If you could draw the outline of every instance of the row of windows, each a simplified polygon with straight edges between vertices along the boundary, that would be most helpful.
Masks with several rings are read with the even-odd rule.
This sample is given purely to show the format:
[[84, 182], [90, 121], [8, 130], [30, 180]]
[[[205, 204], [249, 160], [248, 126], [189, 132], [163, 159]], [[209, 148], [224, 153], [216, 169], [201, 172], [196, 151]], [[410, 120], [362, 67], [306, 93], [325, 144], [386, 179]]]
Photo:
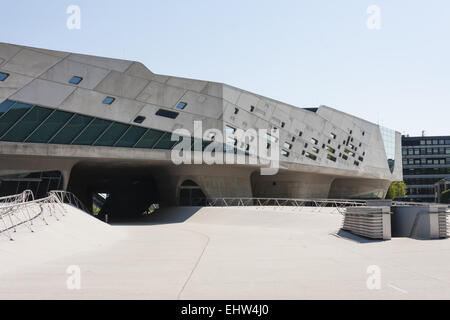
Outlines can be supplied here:
[[412, 179], [405, 179], [405, 183], [408, 185], [433, 185], [440, 180], [442, 179], [440, 178], [424, 178], [416, 179], [418, 178], [414, 178]]
[[404, 169], [404, 175], [428, 175], [445, 174], [449, 174], [450, 176], [450, 168], [418, 168], [414, 169]]
[[407, 195], [431, 195], [435, 194], [435, 192], [434, 188], [408, 188], [407, 191]]
[[409, 146], [428, 145], [450, 145], [450, 139], [446, 138], [428, 139], [423, 139], [419, 140], [417, 139], [413, 139], [403, 138], [402, 143], [403, 146]]
[[450, 164], [450, 158], [438, 159], [424, 159], [426, 158], [418, 159], [405, 159], [404, 157], [403, 161], [403, 165], [439, 165]]
[[407, 155], [421, 155], [440, 154], [450, 154], [450, 148], [403, 148], [402, 151], [402, 155], [406, 156]]
[[443, 139], [436, 139], [430, 140], [432, 139], [428, 139], [426, 140], [422, 140], [420, 141], [420, 145], [443, 145], [450, 144], [450, 139], [447, 140]]

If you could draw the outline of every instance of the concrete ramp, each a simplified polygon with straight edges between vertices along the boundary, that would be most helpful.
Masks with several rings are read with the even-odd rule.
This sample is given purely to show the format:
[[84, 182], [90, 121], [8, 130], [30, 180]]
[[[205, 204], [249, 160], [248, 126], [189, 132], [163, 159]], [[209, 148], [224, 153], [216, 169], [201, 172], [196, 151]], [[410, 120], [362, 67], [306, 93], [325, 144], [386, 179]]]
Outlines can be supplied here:
[[[111, 245], [123, 237], [123, 232], [117, 230], [84, 212], [71, 206], [63, 203], [66, 215], [52, 216], [45, 215], [45, 221], [38, 217], [33, 222], [32, 231], [25, 224], [18, 226], [12, 234], [14, 241], [11, 241], [9, 237], [5, 234], [0, 234], [0, 252], [1, 258], [0, 274], [18, 270], [43, 263], [50, 260], [61, 258], [82, 252], [92, 252], [98, 249]], [[49, 211], [44, 206], [43, 211]]]

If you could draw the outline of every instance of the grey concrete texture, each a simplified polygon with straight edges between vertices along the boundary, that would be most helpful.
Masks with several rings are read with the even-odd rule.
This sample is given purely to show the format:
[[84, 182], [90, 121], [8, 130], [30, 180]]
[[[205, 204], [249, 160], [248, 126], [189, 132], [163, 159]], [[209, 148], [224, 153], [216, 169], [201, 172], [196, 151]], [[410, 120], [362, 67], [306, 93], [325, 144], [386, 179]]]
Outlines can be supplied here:
[[[396, 133], [396, 159], [393, 174], [389, 170], [386, 153], [379, 126], [370, 122], [325, 106], [320, 106], [317, 111], [313, 112], [224, 84], [155, 74], [138, 62], [55, 51], [0, 43], [0, 71], [10, 73], [8, 80], [0, 83], [0, 102], [9, 99], [35, 104], [136, 125], [133, 121], [139, 114], [147, 118], [140, 126], [171, 132], [176, 129], [183, 128], [193, 131], [194, 120], [203, 121], [203, 129], [214, 128], [221, 129], [226, 125], [243, 129], [267, 129], [275, 127], [279, 130], [280, 153], [286, 141], [292, 144], [288, 157], [280, 156], [282, 168], [302, 174], [317, 173], [316, 180], [323, 181], [321, 189], [310, 195], [341, 197], [356, 197], [371, 194], [385, 195], [390, 182], [402, 180], [401, 135]], [[103, 158], [105, 153], [126, 161], [133, 161], [133, 154], [141, 154], [148, 159], [157, 158], [170, 162], [169, 154], [156, 150], [134, 150], [119, 148], [109, 148], [41, 145], [37, 146], [22, 146], [16, 143], [12, 148], [8, 143], [0, 142], [0, 157], [13, 155], [26, 157], [31, 155], [64, 158], [74, 157]], [[155, 116], [155, 112], [160, 108], [177, 111], [179, 115], [175, 120]], [[271, 196], [308, 195], [299, 191], [276, 193], [275, 189]], [[77, 86], [67, 82], [74, 75], [82, 77], [82, 82]], [[108, 95], [117, 99], [112, 105], [105, 105], [101, 102]], [[305, 156], [307, 152], [315, 154], [313, 148], [319, 149], [316, 161]], [[181, 101], [188, 103], [188, 108], [179, 111], [175, 106]], [[347, 148], [356, 154], [347, 160], [342, 157]], [[33, 168], [31, 163], [22, 170], [26, 172]], [[335, 149], [334, 154], [327, 151], [326, 146]], [[225, 192], [220, 196], [231, 196], [234, 192]], [[0, 175], [4, 173], [9, 167], [1, 167]], [[276, 181], [283, 182], [282, 173]], [[329, 160], [329, 155], [335, 157], [337, 161]], [[317, 144], [313, 143], [311, 139], [317, 139]], [[292, 181], [292, 185], [303, 182]], [[236, 107], [240, 111], [235, 114]]]
[[[167, 209], [145, 219], [108, 226], [73, 208], [67, 206], [69, 213], [60, 221], [51, 221], [49, 226], [37, 226], [34, 235], [21, 228], [12, 242], [5, 238], [0, 238], [1, 265], [0, 270], [0, 299], [221, 299], [450, 299], [450, 275], [447, 268], [450, 258], [450, 240], [422, 241], [405, 238], [395, 238], [390, 241], [372, 241], [338, 231], [343, 217], [333, 209], [256, 207], [236, 208], [177, 208]], [[81, 290], [68, 290], [66, 284], [70, 275], [65, 271], [72, 265], [79, 266], [81, 271]], [[369, 266], [378, 266], [380, 271], [380, 288], [371, 290], [366, 286], [370, 276], [367, 272]]]

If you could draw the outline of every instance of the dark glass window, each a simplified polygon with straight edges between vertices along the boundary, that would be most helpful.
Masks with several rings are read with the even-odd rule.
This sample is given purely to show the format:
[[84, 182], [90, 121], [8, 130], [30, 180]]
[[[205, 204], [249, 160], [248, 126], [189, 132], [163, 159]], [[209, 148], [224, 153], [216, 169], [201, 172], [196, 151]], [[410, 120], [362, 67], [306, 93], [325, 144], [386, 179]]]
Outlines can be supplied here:
[[10, 100], [6, 100], [0, 104], [0, 117], [10, 109], [10, 108], [15, 102]]
[[134, 122], [140, 124], [141, 124], [145, 121], [146, 117], [142, 116], [139, 116], [135, 118]]
[[78, 85], [83, 79], [82, 77], [74, 76], [69, 80], [69, 83], [76, 85]]
[[95, 144], [95, 145], [100, 146], [112, 146], [119, 140], [129, 127], [129, 125], [127, 125], [119, 123], [114, 123], [98, 140]]
[[161, 137], [164, 133], [165, 132], [150, 129], [135, 146], [137, 148], [152, 148], [155, 144]]
[[176, 112], [169, 111], [164, 109], [159, 109], [156, 113], [156, 115], [169, 118], [172, 119], [176, 119], [179, 114]]
[[141, 127], [133, 126], [125, 133], [125, 134], [116, 145], [118, 147], [133, 147], [143, 135], [147, 130], [147, 129]]
[[6, 141], [15, 142], [22, 142], [49, 116], [52, 111], [51, 109], [40, 107], [34, 107], [30, 112], [5, 135], [2, 140]]
[[107, 97], [103, 100], [103, 104], [111, 105], [115, 100], [115, 98], [109, 96]]
[[50, 142], [54, 144], [70, 144], [85, 127], [92, 121], [93, 117], [86, 116], [76, 114], [67, 124]]
[[183, 102], [179, 102], [177, 106], [175, 107], [178, 109], [182, 110], [186, 108], [187, 104], [188, 103]]
[[109, 126], [112, 122], [107, 120], [99, 119], [95, 119], [76, 139], [72, 144], [79, 145], [92, 145], [97, 139]]
[[153, 149], [171, 149], [180, 141], [181, 137], [179, 137], [178, 141], [172, 141], [171, 138], [172, 134], [166, 132], [156, 145], [155, 145]]
[[55, 111], [25, 142], [36, 143], [47, 143], [58, 131], [73, 115], [72, 113], [61, 111]]
[[9, 111], [4, 114], [0, 119], [0, 137], [13, 125], [28, 111], [32, 108], [32, 105], [21, 103], [15, 103], [10, 107]]
[[1, 72], [0, 73], [0, 81], [5, 81], [9, 76], [9, 74]]

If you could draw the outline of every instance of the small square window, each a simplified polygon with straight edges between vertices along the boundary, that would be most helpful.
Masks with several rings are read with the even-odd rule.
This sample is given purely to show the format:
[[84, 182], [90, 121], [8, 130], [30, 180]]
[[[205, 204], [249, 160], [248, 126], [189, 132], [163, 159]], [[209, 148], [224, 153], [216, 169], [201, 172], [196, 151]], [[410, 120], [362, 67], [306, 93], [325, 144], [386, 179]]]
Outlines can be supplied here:
[[109, 96], [107, 97], [103, 100], [103, 104], [110, 105], [115, 101], [115, 98]]
[[69, 80], [69, 83], [76, 85], [78, 85], [83, 79], [82, 77], [74, 76]]
[[285, 157], [289, 157], [290, 153], [288, 151], [284, 150], [282, 150], [281, 154]]
[[287, 142], [285, 142], [283, 146], [285, 149], [290, 149], [288, 150], [292, 149], [293, 146], [291, 146], [293, 145]]
[[5, 81], [9, 76], [9, 74], [1, 72], [0, 73], [0, 81]]
[[188, 103], [183, 102], [179, 102], [177, 106], [176, 107], [177, 109], [182, 110], [186, 108], [187, 104]]
[[142, 116], [138, 116], [134, 121], [136, 123], [141, 124], [145, 121], [146, 117]]

